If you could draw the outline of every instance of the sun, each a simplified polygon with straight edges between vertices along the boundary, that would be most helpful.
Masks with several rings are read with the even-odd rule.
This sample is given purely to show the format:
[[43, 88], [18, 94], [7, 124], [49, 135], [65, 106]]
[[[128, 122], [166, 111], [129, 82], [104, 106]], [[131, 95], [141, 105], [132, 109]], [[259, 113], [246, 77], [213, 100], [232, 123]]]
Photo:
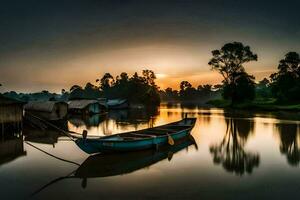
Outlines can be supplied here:
[[167, 76], [167, 74], [160, 73], [156, 73], [158, 74], [155, 74], [157, 78], [162, 79], [162, 78], [166, 78]]

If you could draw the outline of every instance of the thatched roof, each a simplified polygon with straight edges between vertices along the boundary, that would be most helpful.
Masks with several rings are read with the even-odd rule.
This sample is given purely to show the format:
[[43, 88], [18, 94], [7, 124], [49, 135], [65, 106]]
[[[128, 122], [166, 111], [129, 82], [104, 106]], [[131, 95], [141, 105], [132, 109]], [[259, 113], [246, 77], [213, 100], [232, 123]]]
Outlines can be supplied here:
[[33, 101], [28, 103], [27, 103], [24, 108], [26, 110], [38, 111], [47, 112], [52, 112], [54, 108], [55, 105], [58, 104], [66, 104], [67, 107], [67, 103], [63, 102], [51, 101]]
[[69, 101], [69, 109], [83, 109], [87, 107], [87, 106], [91, 104], [96, 104], [94, 103], [101, 105], [97, 100], [71, 100], [73, 101]]
[[122, 104], [127, 102], [127, 100], [125, 99], [110, 99], [112, 100], [108, 100], [107, 103], [108, 106], [114, 106]]

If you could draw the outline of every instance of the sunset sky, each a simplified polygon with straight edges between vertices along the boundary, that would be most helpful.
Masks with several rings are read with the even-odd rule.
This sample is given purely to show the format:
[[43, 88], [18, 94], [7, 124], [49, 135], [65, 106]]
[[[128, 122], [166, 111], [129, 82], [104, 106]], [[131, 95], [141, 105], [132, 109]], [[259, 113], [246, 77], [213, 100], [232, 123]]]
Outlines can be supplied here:
[[75, 84], [83, 85], [87, 82], [94, 82], [106, 72], [110, 72], [114, 77], [124, 71], [130, 74], [136, 71], [141, 72], [142, 69], [151, 69], [158, 75], [157, 83], [163, 89], [167, 87], [178, 88], [180, 81], [187, 80], [195, 86], [206, 83], [215, 84], [221, 82], [221, 78], [216, 71], [211, 71], [207, 63], [211, 56], [211, 51], [219, 48], [227, 42], [238, 41], [250, 46], [253, 51], [258, 54], [258, 62], [253, 62], [246, 65], [246, 70], [259, 80], [275, 71], [279, 60], [289, 51], [295, 51], [300, 53], [300, 17], [299, 13], [300, 1], [295, 0], [277, 1], [262, 0], [244, 1], [231, 0], [187, 1], [132, 1], [126, 0], [112, 1], [89, 0], [75, 1], [36, 0], [18, 1], [1, 1], [0, 10], [0, 81], [3, 85], [0, 92], [15, 90], [19, 92], [26, 92], [39, 91], [44, 89], [58, 93], [63, 88], [68, 89]]

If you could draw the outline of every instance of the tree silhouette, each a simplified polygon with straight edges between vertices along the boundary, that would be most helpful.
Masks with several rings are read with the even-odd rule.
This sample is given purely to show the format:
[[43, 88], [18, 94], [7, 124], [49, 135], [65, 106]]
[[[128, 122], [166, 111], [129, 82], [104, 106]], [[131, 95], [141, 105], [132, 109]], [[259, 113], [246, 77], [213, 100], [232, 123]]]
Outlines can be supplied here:
[[154, 72], [151, 70], [146, 70], [148, 69], [144, 70], [143, 69], [142, 74], [145, 79], [147, 85], [148, 84], [152, 86], [156, 86], [155, 83], [156, 76]]
[[231, 99], [232, 103], [233, 104], [247, 100], [253, 100], [255, 97], [255, 86], [254, 77], [247, 74], [248, 73], [242, 72], [237, 75], [237, 76], [234, 84], [224, 84], [223, 91], [223, 97], [226, 99]]
[[192, 85], [187, 81], [182, 81], [180, 84], [180, 90], [182, 91], [192, 88]]
[[270, 75], [272, 92], [273, 92], [274, 96], [280, 101], [289, 101], [287, 102], [295, 101], [299, 101], [300, 99], [300, 57], [298, 53], [294, 52], [290, 52], [286, 54], [284, 59], [280, 60], [278, 67], [278, 72], [274, 73]]
[[[249, 82], [251, 86], [252, 82], [253, 84], [252, 76], [249, 76], [245, 71], [243, 64], [252, 61], [257, 61], [257, 55], [251, 51], [249, 46], [245, 46], [239, 42], [234, 42], [232, 43], [228, 43], [223, 46], [220, 50], [216, 50], [212, 51], [212, 57], [208, 64], [213, 68], [211, 69], [218, 71], [222, 76], [224, 80], [223, 81], [224, 86], [228, 89], [223, 91], [227, 93], [223, 96], [231, 99], [233, 103], [240, 100], [244, 100], [246, 98], [238, 98], [241, 94], [250, 99], [254, 97], [251, 96], [247, 97], [247, 94], [237, 93], [238, 89], [237, 85], [241, 82], [241, 76], [244, 84]], [[248, 79], [248, 82], [243, 80]], [[249, 86], [248, 90], [251, 88]]]
[[290, 72], [294, 74], [294, 75], [299, 77], [300, 76], [299, 71], [300, 73], [300, 58], [298, 53], [296, 52], [290, 52], [286, 54], [284, 59], [280, 60], [279, 67], [278, 65], [279, 72], [280, 74], [284, 74]]
[[270, 83], [269, 79], [265, 78], [263, 79], [256, 84], [256, 95], [259, 97], [264, 98], [268, 98], [272, 97], [271, 89], [270, 87]]
[[197, 90], [193, 87], [192, 87], [191, 83], [190, 83], [187, 81], [182, 81], [180, 84], [180, 89], [179, 94], [181, 99], [183, 100], [188, 99], [192, 99], [196, 97], [197, 95]]
[[210, 146], [210, 151], [213, 157], [214, 164], [222, 164], [223, 168], [228, 171], [234, 173], [238, 175], [243, 175], [247, 173], [251, 174], [254, 168], [259, 166], [259, 156], [257, 153], [247, 152], [244, 150], [244, 146], [250, 133], [253, 128], [253, 123], [247, 120], [239, 120], [232, 118], [226, 119], [227, 129], [223, 139], [220, 144]]
[[119, 98], [123, 99], [127, 99], [130, 103], [135, 104], [135, 103], [140, 104], [140, 103], [149, 106], [155, 106], [159, 105], [160, 101], [160, 97], [158, 93], [158, 87], [155, 83], [156, 78], [155, 73], [151, 70], [142, 70], [142, 76], [139, 76], [136, 71], [130, 78], [126, 72], [123, 72], [114, 78], [111, 74], [107, 73], [97, 82], [100, 82], [100, 91], [105, 98], [112, 99]]
[[109, 73], [105, 73], [101, 79], [100, 80], [100, 88], [104, 91], [112, 86], [114, 82], [114, 80], [113, 76]]
[[82, 87], [78, 85], [74, 85], [70, 88], [70, 92], [74, 91], [76, 89], [82, 89]]

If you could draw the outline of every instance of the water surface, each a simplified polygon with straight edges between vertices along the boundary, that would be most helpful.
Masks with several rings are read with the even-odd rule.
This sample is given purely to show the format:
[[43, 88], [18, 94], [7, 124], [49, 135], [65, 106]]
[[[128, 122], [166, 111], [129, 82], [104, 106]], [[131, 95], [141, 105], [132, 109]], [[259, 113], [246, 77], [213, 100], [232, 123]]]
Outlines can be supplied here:
[[[71, 116], [64, 126], [71, 131], [81, 133], [85, 128], [93, 136], [101, 136], [156, 126], [179, 120], [186, 114], [190, 117], [197, 117], [197, 122], [192, 132], [193, 140], [189, 140], [173, 147], [166, 147], [158, 152], [152, 151], [118, 155], [99, 155], [95, 157], [91, 157], [77, 147], [74, 142], [53, 130], [40, 131], [28, 130], [23, 130], [23, 137], [16, 134], [13, 139], [2, 139], [1, 145], [8, 141], [18, 141], [8, 146], [15, 156], [11, 159], [1, 158], [0, 167], [0, 175], [1, 197], [5, 199], [22, 199], [26, 198], [43, 199], [81, 199], [85, 198], [100, 199], [108, 198], [115, 199], [228, 199], [237, 198], [241, 199], [266, 198], [279, 199], [296, 197], [300, 189], [300, 171], [299, 164], [300, 158], [299, 133], [300, 115], [296, 113], [258, 113], [247, 111], [225, 111], [221, 109], [209, 108], [201, 108], [196, 106], [162, 105], [159, 109], [144, 110], [114, 111], [105, 116], [95, 116], [83, 118], [78, 116]], [[58, 158], [64, 159], [72, 162], [67, 162]]]

